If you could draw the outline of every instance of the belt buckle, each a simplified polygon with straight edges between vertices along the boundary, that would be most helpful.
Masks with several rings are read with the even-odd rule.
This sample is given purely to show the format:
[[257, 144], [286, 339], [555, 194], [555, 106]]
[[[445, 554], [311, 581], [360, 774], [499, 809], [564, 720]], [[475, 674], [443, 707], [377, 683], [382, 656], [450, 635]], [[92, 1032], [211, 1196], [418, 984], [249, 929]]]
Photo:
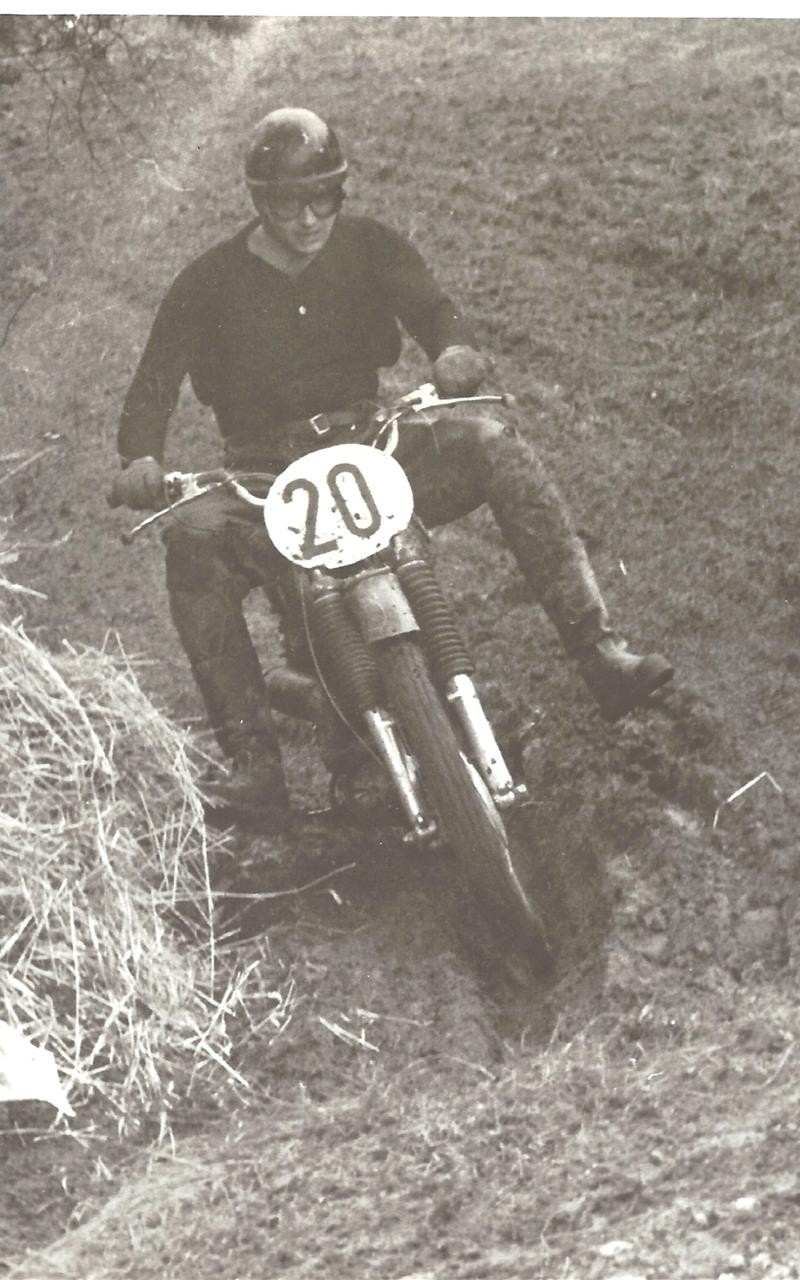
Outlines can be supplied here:
[[325, 413], [319, 413], [309, 418], [309, 422], [314, 433], [320, 437], [326, 436], [331, 431], [331, 425]]

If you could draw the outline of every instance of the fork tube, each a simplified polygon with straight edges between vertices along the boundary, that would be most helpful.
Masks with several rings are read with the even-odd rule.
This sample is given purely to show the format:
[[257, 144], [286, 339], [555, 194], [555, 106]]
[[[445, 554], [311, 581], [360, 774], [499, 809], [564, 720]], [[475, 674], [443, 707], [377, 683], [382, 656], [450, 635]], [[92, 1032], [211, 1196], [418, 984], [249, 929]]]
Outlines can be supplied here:
[[380, 709], [375, 708], [365, 712], [364, 717], [375, 745], [396, 787], [406, 817], [410, 823], [409, 840], [422, 841], [428, 840], [436, 834], [436, 825], [425, 815], [415, 782], [411, 775], [405, 756], [397, 737], [394, 721]]
[[504, 760], [471, 678], [465, 674], [457, 674], [447, 681], [445, 688], [447, 700], [453, 707], [476, 762], [497, 804], [501, 807], [510, 805], [527, 794], [524, 786], [516, 787]]

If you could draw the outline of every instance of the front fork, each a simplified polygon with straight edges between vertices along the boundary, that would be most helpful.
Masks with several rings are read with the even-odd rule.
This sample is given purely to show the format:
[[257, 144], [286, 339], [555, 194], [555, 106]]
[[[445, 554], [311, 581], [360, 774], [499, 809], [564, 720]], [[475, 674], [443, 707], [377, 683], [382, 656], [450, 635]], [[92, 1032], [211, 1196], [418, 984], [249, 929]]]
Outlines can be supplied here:
[[426, 843], [436, 837], [437, 827], [425, 804], [414, 761], [405, 747], [396, 723], [381, 704], [380, 684], [372, 653], [373, 644], [401, 635], [421, 632], [429, 659], [471, 756], [495, 804], [502, 810], [527, 796], [525, 786], [515, 786], [469, 673], [471, 666], [455, 629], [450, 612], [425, 556], [421, 533], [411, 528], [393, 540], [397, 567], [382, 566], [365, 570], [339, 584], [321, 572], [310, 575], [310, 609], [324, 625], [313, 629], [337, 678], [336, 684], [347, 691], [345, 712], [359, 714], [367, 729], [372, 744], [393, 781], [408, 825], [407, 840]]
[[[473, 759], [494, 802], [500, 810], [508, 808], [527, 798], [528, 792], [524, 784], [515, 785], [471, 679], [464, 674], [450, 680], [445, 692], [468, 747], [468, 755]], [[365, 712], [364, 717], [371, 739], [396, 787], [404, 813], [409, 823], [408, 840], [425, 842], [437, 834], [436, 823], [427, 815], [418, 784], [414, 763], [405, 750], [395, 722], [383, 709], [376, 708]]]
[[408, 826], [404, 838], [407, 842], [426, 843], [432, 841], [438, 834], [436, 823], [426, 811], [420, 792], [413, 760], [407, 754], [398, 731], [396, 722], [381, 708], [373, 708], [363, 715], [373, 743], [395, 786]]
[[506, 808], [528, 797], [524, 785], [515, 786], [471, 677], [473, 665], [454, 620], [452, 612], [428, 558], [426, 538], [420, 527], [413, 524], [394, 538], [393, 547], [399, 580], [417, 618], [431, 666], [449, 704], [468, 750], [498, 808]]
[[453, 708], [471, 753], [496, 805], [500, 808], [507, 808], [526, 798], [528, 793], [524, 784], [515, 785], [471, 678], [465, 674], [456, 674], [445, 685], [445, 696]]

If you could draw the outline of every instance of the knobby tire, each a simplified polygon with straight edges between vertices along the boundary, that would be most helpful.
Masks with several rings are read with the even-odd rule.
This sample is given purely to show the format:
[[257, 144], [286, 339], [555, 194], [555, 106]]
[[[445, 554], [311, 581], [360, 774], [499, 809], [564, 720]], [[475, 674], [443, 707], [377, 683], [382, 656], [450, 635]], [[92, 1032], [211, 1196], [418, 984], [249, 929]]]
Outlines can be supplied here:
[[417, 642], [405, 636], [382, 643], [379, 661], [386, 688], [403, 733], [419, 765], [425, 794], [436, 815], [445, 840], [459, 860], [466, 879], [496, 940], [540, 973], [551, 967], [551, 955], [542, 922], [519, 880], [511, 860], [507, 836], [488, 795], [482, 795], [474, 781], [460, 747], [455, 729], [430, 677], [425, 658]]

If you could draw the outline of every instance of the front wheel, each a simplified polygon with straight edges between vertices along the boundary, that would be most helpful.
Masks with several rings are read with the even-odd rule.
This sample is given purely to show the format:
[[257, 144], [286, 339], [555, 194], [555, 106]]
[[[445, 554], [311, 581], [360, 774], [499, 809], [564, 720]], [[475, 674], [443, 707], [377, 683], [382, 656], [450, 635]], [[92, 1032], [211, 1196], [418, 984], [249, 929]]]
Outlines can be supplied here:
[[540, 973], [550, 968], [553, 960], [540, 917], [521, 884], [512, 863], [505, 825], [480, 775], [463, 754], [452, 723], [432, 683], [423, 654], [416, 641], [404, 637], [383, 643], [379, 660], [385, 684], [402, 732], [417, 760], [426, 797], [437, 816], [443, 836], [460, 861], [465, 877], [493, 933], [509, 954], [518, 956]]

